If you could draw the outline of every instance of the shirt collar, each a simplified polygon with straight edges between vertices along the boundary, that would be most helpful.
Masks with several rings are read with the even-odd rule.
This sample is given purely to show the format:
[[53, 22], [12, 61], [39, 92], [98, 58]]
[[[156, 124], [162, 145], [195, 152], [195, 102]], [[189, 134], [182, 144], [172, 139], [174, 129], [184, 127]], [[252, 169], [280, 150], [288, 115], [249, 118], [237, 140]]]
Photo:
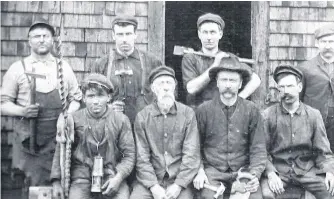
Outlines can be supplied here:
[[45, 62], [55, 62], [56, 60], [57, 59], [50, 54], [52, 53], [50, 53], [47, 55], [42, 59], [38, 59], [32, 55], [28, 56], [26, 59], [27, 62], [30, 63]]
[[[299, 106], [295, 113], [293, 114], [301, 115], [303, 109], [303, 105], [301, 101], [299, 105]], [[280, 106], [282, 113], [286, 114], [290, 114], [289, 111], [284, 108], [282, 103], [280, 103]]]
[[318, 62], [322, 65], [329, 64], [333, 64], [334, 62], [329, 63], [324, 60], [320, 54], [319, 54], [318, 58]]
[[217, 102], [220, 106], [221, 108], [226, 109], [234, 107], [236, 107], [240, 100], [240, 97], [238, 96], [236, 101], [232, 106], [228, 106], [223, 103], [220, 98], [220, 95], [219, 94], [215, 96], [215, 98]]
[[109, 108], [109, 106], [107, 106], [107, 108], [105, 112], [102, 116], [97, 118], [98, 117], [93, 116], [88, 110], [87, 107], [85, 111], [88, 118], [91, 119], [103, 119], [107, 118], [110, 113]]
[[[152, 115], [155, 117], [161, 115], [162, 115], [162, 114], [157, 104], [157, 100], [154, 100], [153, 105], [153, 111]], [[170, 114], [175, 115], [177, 112], [177, 102], [174, 102], [174, 104], [171, 108], [167, 114]]]
[[[134, 51], [127, 57], [131, 57], [135, 59], [140, 60], [139, 53], [137, 49], [135, 47]], [[126, 58], [118, 52], [116, 48], [115, 51], [115, 59], [118, 60]]]

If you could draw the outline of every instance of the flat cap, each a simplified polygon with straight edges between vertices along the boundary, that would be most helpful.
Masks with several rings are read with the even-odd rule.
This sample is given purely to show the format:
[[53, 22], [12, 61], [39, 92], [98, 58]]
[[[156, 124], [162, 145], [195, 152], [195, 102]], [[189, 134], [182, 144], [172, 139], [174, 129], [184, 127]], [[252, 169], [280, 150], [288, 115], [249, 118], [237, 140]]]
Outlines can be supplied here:
[[173, 77], [175, 79], [176, 79], [175, 75], [175, 71], [170, 67], [164, 66], [160, 66], [151, 71], [151, 72], [149, 76], [149, 82], [152, 83], [153, 83], [154, 80], [159, 77], [165, 75]]
[[202, 15], [198, 18], [197, 23], [197, 28], [199, 28], [202, 23], [207, 22], [213, 22], [218, 24], [221, 28], [223, 30], [225, 26], [225, 23], [223, 19], [218, 15], [210, 13], [208, 13], [203, 15]]
[[135, 26], [136, 28], [138, 24], [138, 23], [137, 19], [133, 16], [127, 15], [118, 15], [112, 22], [112, 26], [113, 28], [115, 24], [122, 23], [127, 23]]
[[246, 83], [249, 81], [251, 73], [246, 67], [245, 65], [240, 62], [239, 61], [237, 57], [225, 57], [227, 58], [222, 58], [219, 66], [217, 67], [211, 68], [209, 71], [209, 75], [210, 79], [215, 79], [219, 71], [230, 71], [237, 72], [240, 74], [241, 74], [243, 82]]
[[28, 32], [29, 34], [29, 32], [37, 27], [44, 27], [48, 29], [49, 29], [53, 36], [55, 36], [55, 31], [53, 27], [53, 26], [50, 25], [46, 19], [42, 18], [37, 18], [31, 25]]
[[300, 79], [304, 78], [303, 77], [303, 73], [298, 69], [297, 68], [290, 65], [284, 64], [285, 65], [281, 65], [276, 68], [274, 72], [273, 77], [277, 84], [277, 79], [279, 75], [284, 73], [286, 74], [290, 74], [294, 75]]
[[90, 74], [84, 79], [83, 83], [89, 84], [87, 83], [93, 83], [97, 84], [106, 88], [111, 92], [115, 91], [114, 90], [114, 87], [110, 80], [105, 76], [101, 74], [96, 73], [92, 73]]
[[320, 39], [322, 37], [330, 35], [334, 35], [334, 23], [331, 23], [331, 24], [318, 28], [315, 32], [315, 37], [316, 39]]

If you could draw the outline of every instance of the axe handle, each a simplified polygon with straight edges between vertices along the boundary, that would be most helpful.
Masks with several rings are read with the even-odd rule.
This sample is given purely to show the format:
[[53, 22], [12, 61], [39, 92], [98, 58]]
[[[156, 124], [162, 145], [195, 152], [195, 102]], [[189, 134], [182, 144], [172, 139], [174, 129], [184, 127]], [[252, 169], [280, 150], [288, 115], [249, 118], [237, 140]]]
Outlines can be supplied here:
[[[29, 122], [30, 128], [30, 132], [31, 134], [29, 142], [29, 149], [31, 153], [35, 153], [36, 139], [36, 120], [35, 118], [31, 118]], [[31, 100], [31, 104], [35, 104], [36, 100], [36, 78], [32, 76], [31, 79], [31, 96], [30, 94]]]
[[[242, 58], [237, 57], [240, 62], [249, 64], [253, 64], [256, 62], [252, 59]], [[200, 52], [193, 51], [195, 52], [185, 51], [185, 53], [190, 53], [198, 55], [203, 56], [214, 58], [216, 57], [212, 55], [208, 55]]]
[[217, 191], [217, 187], [214, 186], [206, 183], [204, 183], [204, 188], [208, 189], [215, 192]]

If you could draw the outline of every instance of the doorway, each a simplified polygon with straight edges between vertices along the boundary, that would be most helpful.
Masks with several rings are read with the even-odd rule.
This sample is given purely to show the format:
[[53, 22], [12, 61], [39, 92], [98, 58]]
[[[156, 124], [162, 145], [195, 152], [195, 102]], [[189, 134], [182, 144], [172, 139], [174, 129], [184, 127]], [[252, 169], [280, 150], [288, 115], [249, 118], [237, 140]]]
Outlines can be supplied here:
[[178, 101], [185, 102], [186, 91], [185, 90], [182, 81], [181, 65], [182, 57], [173, 55], [173, 50], [175, 45], [190, 47], [196, 50], [200, 50], [201, 44], [197, 36], [197, 20], [200, 15], [210, 12], [220, 15], [225, 22], [224, 35], [219, 44], [220, 48], [224, 51], [230, 52], [244, 58], [252, 58], [251, 35], [251, 2], [228, 1], [216, 2], [194, 1], [166, 1], [165, 20], [165, 64], [174, 68], [178, 82]]

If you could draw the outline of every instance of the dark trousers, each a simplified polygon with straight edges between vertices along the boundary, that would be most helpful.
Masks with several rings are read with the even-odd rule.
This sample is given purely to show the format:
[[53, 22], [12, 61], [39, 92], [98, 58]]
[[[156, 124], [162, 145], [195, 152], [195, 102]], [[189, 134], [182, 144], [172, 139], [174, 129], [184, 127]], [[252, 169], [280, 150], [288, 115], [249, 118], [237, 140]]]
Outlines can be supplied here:
[[[311, 171], [302, 176], [299, 175], [299, 176], [294, 173], [286, 174], [280, 174], [279, 176], [284, 184], [284, 188], [285, 188], [292, 185], [298, 185], [305, 188], [305, 190], [309, 191], [310, 192], [318, 199], [331, 199], [333, 198], [330, 194], [326, 189], [325, 182], [325, 176], [323, 175], [316, 175], [313, 171], [312, 173]], [[261, 185], [264, 199], [274, 199], [276, 198], [276, 194], [271, 191], [268, 184], [268, 178], [264, 177], [261, 181]]]
[[80, 181], [75, 181], [71, 183], [71, 185], [69, 193], [69, 199], [128, 199], [129, 197], [129, 188], [126, 182], [124, 180], [121, 184], [117, 193], [114, 195], [109, 196], [103, 195], [100, 193], [91, 193], [91, 183], [87, 181], [88, 182]]

